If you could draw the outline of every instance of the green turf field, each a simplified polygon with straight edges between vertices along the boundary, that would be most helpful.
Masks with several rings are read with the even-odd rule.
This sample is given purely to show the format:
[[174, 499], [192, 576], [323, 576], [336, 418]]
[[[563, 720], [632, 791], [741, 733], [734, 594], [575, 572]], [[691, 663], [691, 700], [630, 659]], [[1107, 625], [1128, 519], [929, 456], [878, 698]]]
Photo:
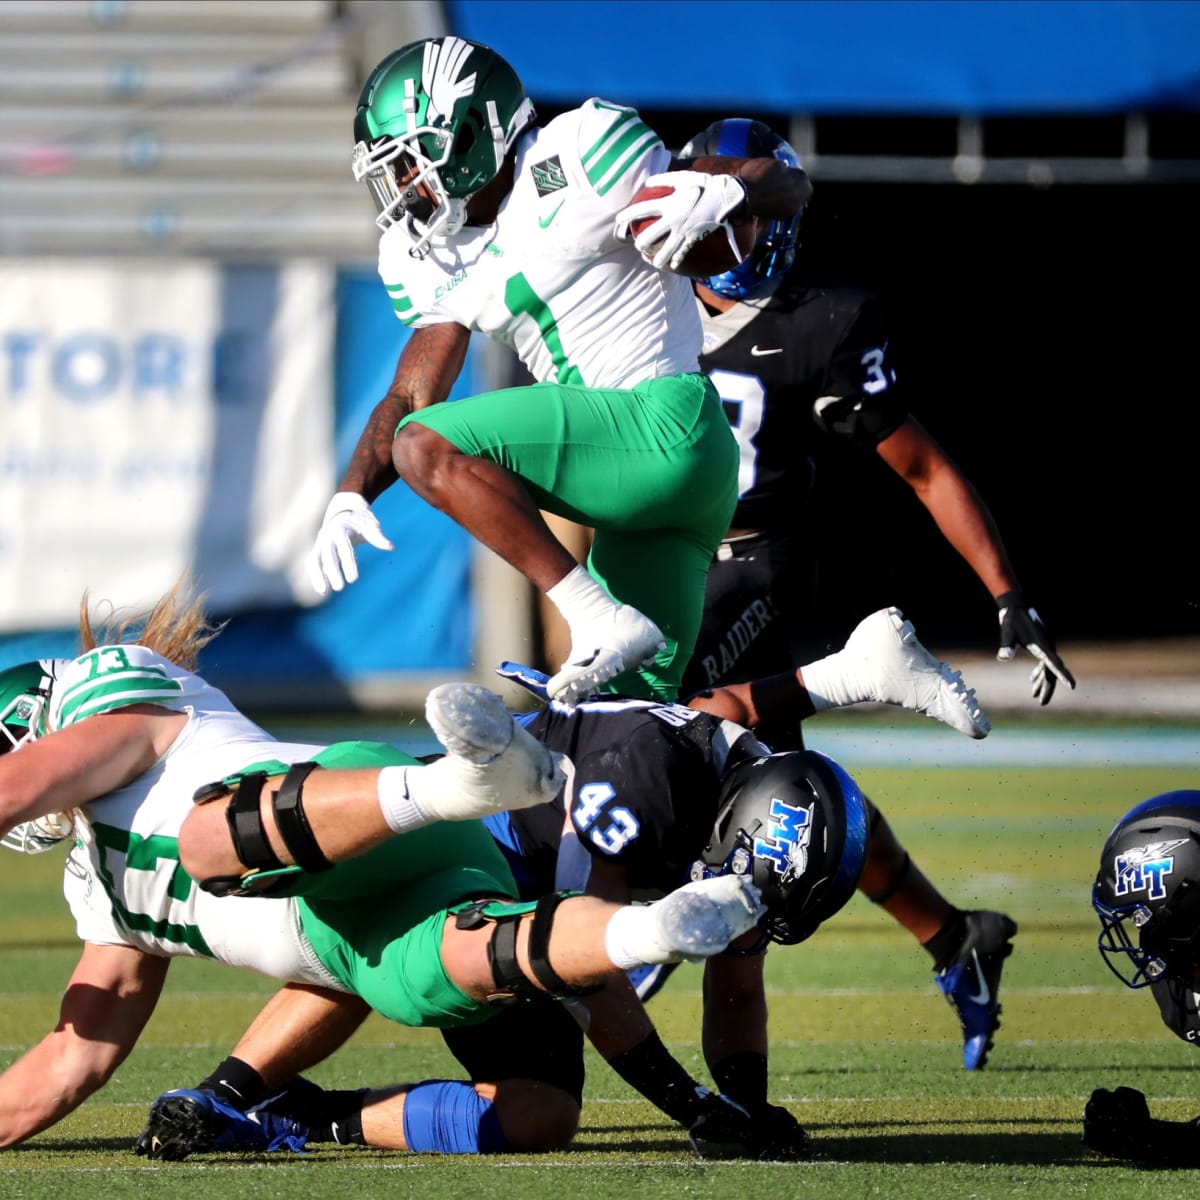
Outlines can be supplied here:
[[[1150, 996], [1123, 989], [1099, 960], [1089, 891], [1100, 844], [1114, 820], [1135, 802], [1160, 791], [1197, 784], [1190, 768], [869, 768], [855, 772], [920, 864], [962, 906], [1004, 907], [1021, 927], [1003, 982], [1004, 1022], [987, 1069], [970, 1074], [961, 1069], [959, 1033], [951, 1012], [931, 983], [927, 958], [909, 937], [859, 896], [807, 944], [770, 954], [773, 1099], [790, 1107], [813, 1134], [820, 1156], [809, 1165], [698, 1163], [681, 1131], [630, 1092], [600, 1060], [591, 1057], [583, 1129], [570, 1153], [477, 1160], [327, 1148], [302, 1156], [199, 1157], [180, 1164], [149, 1164], [129, 1151], [149, 1100], [166, 1087], [193, 1084], [222, 1056], [272, 988], [269, 982], [206, 963], [179, 961], [143, 1041], [109, 1086], [59, 1126], [0, 1156], [0, 1197], [143, 1196], [309, 1200], [350, 1194], [555, 1200], [565, 1196], [681, 1198], [713, 1193], [781, 1197], [880, 1197], [891, 1200], [1016, 1196], [1190, 1197], [1200, 1182], [1192, 1172], [1145, 1172], [1100, 1161], [1079, 1144], [1080, 1113], [1093, 1086], [1142, 1086], [1156, 1114], [1181, 1119], [1200, 1112], [1193, 1051], [1165, 1031]], [[78, 948], [58, 890], [59, 854], [29, 860], [5, 853], [0, 872], [3, 966], [0, 982], [0, 1049], [7, 1064], [48, 1029]], [[436, 1036], [371, 1020], [341, 1054], [312, 1073], [321, 1083], [349, 1087], [458, 1073]], [[699, 967], [682, 967], [652, 1008], [665, 1040], [698, 1074]]]

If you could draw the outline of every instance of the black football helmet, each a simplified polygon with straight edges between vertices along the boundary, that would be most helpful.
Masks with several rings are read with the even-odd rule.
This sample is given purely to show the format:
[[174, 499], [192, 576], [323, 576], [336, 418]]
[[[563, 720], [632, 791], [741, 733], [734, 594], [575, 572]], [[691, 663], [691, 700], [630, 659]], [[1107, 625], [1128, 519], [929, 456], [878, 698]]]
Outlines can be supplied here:
[[[799, 243], [799, 227], [803, 208], [788, 219], [771, 221], [759, 236], [751, 253], [740, 263], [729, 271], [698, 281], [718, 295], [730, 299], [741, 300], [751, 295], [771, 279], [786, 272], [793, 264]], [[715, 122], [689, 140], [680, 152], [681, 159], [718, 155], [738, 157], [772, 157], [792, 167], [800, 167], [797, 155], [788, 142], [763, 123], [743, 118], [732, 118]]]
[[768, 940], [789, 946], [810, 937], [820, 924], [841, 909], [855, 891], [864, 866], [868, 835], [867, 802], [857, 784], [841, 766], [818, 751], [804, 750], [748, 759], [734, 766], [725, 777], [718, 801], [718, 815], [710, 839], [691, 871], [694, 880], [730, 873], [748, 875], [759, 889], [768, 911], [760, 924]]
[[1091, 900], [1101, 922], [1098, 949], [1112, 972], [1131, 988], [1142, 988], [1163, 979], [1192, 986], [1193, 972], [1200, 963], [1200, 791], [1180, 790], [1157, 795], [1136, 806], [1117, 823], [1104, 844]]

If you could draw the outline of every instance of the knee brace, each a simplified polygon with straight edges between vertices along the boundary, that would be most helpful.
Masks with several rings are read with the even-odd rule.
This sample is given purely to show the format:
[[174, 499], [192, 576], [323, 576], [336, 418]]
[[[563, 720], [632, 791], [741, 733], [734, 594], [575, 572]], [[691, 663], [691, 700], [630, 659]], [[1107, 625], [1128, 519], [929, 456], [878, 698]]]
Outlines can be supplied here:
[[405, 1095], [402, 1117], [405, 1141], [410, 1151], [452, 1154], [476, 1154], [501, 1153], [511, 1148], [502, 1131], [493, 1103], [481, 1097], [470, 1083], [444, 1080], [430, 1080], [414, 1085]]
[[[295, 861], [295, 866], [285, 866], [272, 850], [264, 828], [260, 807], [261, 793], [268, 777], [265, 772], [253, 772], [242, 776], [233, 790], [226, 812], [226, 818], [235, 854], [246, 870], [239, 875], [219, 876], [197, 881], [201, 888], [218, 896], [264, 894], [283, 877], [302, 872], [317, 872], [329, 869], [334, 865], [324, 856], [311, 831], [303, 808], [303, 785], [309, 774], [318, 767], [315, 762], [303, 762], [291, 766], [271, 798], [272, 809], [280, 836]], [[198, 804], [208, 803], [229, 793], [230, 789], [223, 781], [199, 788], [192, 799]]]
[[[494, 926], [488, 944], [488, 960], [496, 990], [486, 998], [488, 1003], [507, 1004], [543, 996], [548, 992], [555, 998], [582, 996], [598, 990], [595, 986], [575, 987], [563, 980], [551, 966], [548, 957], [549, 938], [557, 908], [565, 899], [582, 894], [571, 890], [547, 895], [534, 902], [479, 901], [460, 908], [455, 914], [456, 928], [472, 931], [490, 923]], [[528, 947], [532, 979], [524, 973], [516, 954], [516, 941], [519, 924], [531, 911], [533, 915]], [[543, 991], [534, 984], [541, 984]]]

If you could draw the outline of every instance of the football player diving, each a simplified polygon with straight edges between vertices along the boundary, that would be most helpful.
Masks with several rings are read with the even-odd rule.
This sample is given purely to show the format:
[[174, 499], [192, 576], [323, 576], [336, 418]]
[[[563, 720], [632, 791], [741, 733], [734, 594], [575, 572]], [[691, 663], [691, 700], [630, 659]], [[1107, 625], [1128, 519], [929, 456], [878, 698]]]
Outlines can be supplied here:
[[[498, 696], [474, 684], [447, 684], [430, 694], [426, 715], [448, 752], [429, 766], [381, 743], [343, 743], [329, 748], [274, 740], [189, 668], [214, 632], [187, 591], [177, 587], [142, 621], [122, 622], [98, 640], [85, 612], [79, 658], [20, 664], [0, 673], [0, 834], [23, 850], [69, 839], [63, 887], [84, 947], [65, 990], [54, 1029], [0, 1075], [0, 1146], [12, 1146], [58, 1122], [106, 1082], [132, 1049], [154, 1010], [173, 957], [200, 955], [299, 986], [353, 995], [399, 1024], [449, 1027], [487, 1021], [507, 994], [571, 996], [642, 963], [713, 954], [754, 925], [764, 910], [751, 881], [736, 876], [690, 883], [654, 906], [621, 906], [567, 891], [522, 903], [504, 856], [477, 818], [511, 804], [543, 804], [562, 783], [561, 766], [549, 750], [517, 725]], [[218, 807], [239, 866], [227, 876], [206, 876], [181, 862], [180, 835], [186, 817]], [[287, 1122], [271, 1131], [279, 1145], [300, 1145]], [[136, 624], [141, 644], [121, 640]]]
[[[304, 1079], [288, 1085], [289, 1076], [315, 1062], [355, 1028], [363, 1013], [307, 993], [278, 994], [225, 1061], [195, 1088], [171, 1090], [155, 1101], [139, 1145], [158, 1158], [221, 1147], [263, 1148], [263, 1120], [290, 1119], [304, 1125], [310, 1139], [458, 1153], [502, 1149], [468, 1104], [483, 1084], [525, 1080], [530, 1106], [544, 1106], [547, 1150], [571, 1140], [583, 1093], [582, 1014], [591, 1041], [618, 1074], [687, 1130], [695, 1150], [705, 1157], [798, 1158], [808, 1154], [808, 1136], [788, 1111], [767, 1101], [767, 1010], [762, 971], [767, 946], [801, 942], [842, 906], [858, 885], [918, 911], [957, 912], [936, 892], [896, 840], [886, 821], [839, 765], [811, 751], [772, 756], [746, 725], [785, 704], [797, 718], [829, 705], [821, 693], [835, 691], [848, 703], [870, 700], [903, 704], [971, 733], [982, 716], [972, 693], [884, 610], [863, 621], [843, 650], [790, 675], [706, 692], [686, 706], [612, 697], [566, 709], [553, 703], [526, 718], [531, 732], [570, 761], [567, 784], [551, 803], [532, 807], [518, 817], [485, 821], [507, 857], [524, 894], [561, 886], [624, 902], [660, 896], [684, 879], [737, 874], [754, 879], [768, 908], [758, 928], [705, 967], [704, 1052], [717, 1094], [702, 1086], [667, 1052], [641, 1002], [662, 980], [636, 971], [577, 999], [569, 1008], [525, 1002], [483, 1027], [445, 1031], [446, 1044], [472, 1075], [472, 1085], [445, 1083], [436, 1098], [408, 1088], [325, 1094]], [[195, 812], [181, 834], [181, 853], [190, 870], [221, 876], [239, 869], [218, 812], [207, 806]], [[996, 998], [988, 1025], [975, 1032], [981, 1056], [991, 1044], [999, 1006]], [[509, 664], [505, 672], [544, 694], [545, 678]], [[439, 1103], [440, 1123], [430, 1120], [427, 1102]], [[452, 1087], [468, 1102], [454, 1110]]]
[[[1107, 966], [1131, 989], [1149, 988], [1167, 1028], [1194, 1047], [1200, 1038], [1200, 791], [1180, 790], [1155, 796], [1139, 804], [1119, 820], [1104, 844], [1091, 899], [1101, 925], [1098, 947]], [[1083, 1142], [1102, 1155], [1150, 1166], [1200, 1168], [1200, 1118], [1178, 1122], [1151, 1117], [1144, 1092], [1128, 1086], [1094, 1089], [1084, 1111]]]
[[[699, 369], [700, 327], [687, 278], [672, 271], [695, 244], [734, 218], [787, 219], [803, 205], [811, 189], [805, 171], [771, 157], [674, 159], [632, 108], [593, 97], [541, 127], [517, 73], [494, 49], [447, 35], [412, 43], [384, 57], [362, 87], [354, 124], [353, 169], [378, 208], [380, 275], [398, 318], [411, 330], [388, 392], [372, 412], [323, 519], [310, 560], [314, 586], [322, 594], [356, 580], [355, 545], [391, 548], [369, 504], [398, 478], [519, 570], [561, 613], [572, 639], [567, 661], [549, 682], [550, 695], [567, 704], [602, 687], [651, 698], [674, 699], [699, 626], [708, 565], [728, 527], [735, 500], [738, 452], [715, 390]], [[462, 368], [473, 330], [515, 351], [537, 383], [444, 402]], [[541, 511], [589, 525], [596, 533], [586, 570], [551, 532]], [[657, 199], [634, 200], [649, 185], [663, 190]]]

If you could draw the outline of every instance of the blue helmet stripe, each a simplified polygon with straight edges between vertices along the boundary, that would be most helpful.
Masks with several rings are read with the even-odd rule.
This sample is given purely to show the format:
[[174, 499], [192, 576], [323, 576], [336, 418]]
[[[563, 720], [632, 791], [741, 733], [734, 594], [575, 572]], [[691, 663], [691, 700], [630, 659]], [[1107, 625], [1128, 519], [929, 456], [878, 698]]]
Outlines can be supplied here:
[[1200, 819], [1200, 790], [1177, 790], [1154, 796], [1138, 804], [1117, 822], [1112, 832], [1128, 824], [1166, 808], [1182, 808], [1195, 810], [1196, 819]]
[[831, 769], [840, 786], [845, 813], [846, 826], [845, 843], [841, 857], [830, 885], [830, 894], [837, 898], [838, 907], [847, 902], [857, 887], [865, 862], [868, 834], [867, 804], [861, 790], [853, 778], [834, 760], [818, 751], [810, 751], [821, 757]]
[[747, 150], [748, 135], [750, 122], [745, 119], [727, 119], [721, 123], [719, 128], [718, 143], [716, 153], [719, 155], [737, 157], [750, 157]]

